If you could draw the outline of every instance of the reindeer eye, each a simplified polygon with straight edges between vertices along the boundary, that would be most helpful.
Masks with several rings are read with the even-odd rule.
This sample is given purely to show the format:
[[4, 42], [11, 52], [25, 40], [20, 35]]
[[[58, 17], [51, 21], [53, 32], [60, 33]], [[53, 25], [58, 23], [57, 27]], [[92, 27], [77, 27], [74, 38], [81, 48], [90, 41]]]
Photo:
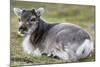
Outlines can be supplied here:
[[32, 17], [31, 21], [35, 21], [37, 19], [33, 18]]

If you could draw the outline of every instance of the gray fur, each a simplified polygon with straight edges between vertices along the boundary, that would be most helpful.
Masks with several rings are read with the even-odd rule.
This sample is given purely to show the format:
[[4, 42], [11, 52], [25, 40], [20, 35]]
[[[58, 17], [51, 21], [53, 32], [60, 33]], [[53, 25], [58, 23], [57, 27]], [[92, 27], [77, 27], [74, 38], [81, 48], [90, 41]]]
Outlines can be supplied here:
[[[35, 9], [31, 10], [24, 10], [27, 12], [23, 12], [22, 10], [21, 18], [20, 18], [22, 23], [24, 23], [18, 28], [22, 27], [21, 30], [22, 28], [21, 32], [22, 31], [28, 32], [23, 34], [26, 34], [25, 38], [22, 45], [23, 45], [24, 52], [25, 50], [27, 53], [31, 53], [35, 56], [41, 56], [43, 54], [47, 54], [49, 56], [54, 55], [52, 56], [56, 56], [62, 59], [68, 61], [66, 62], [78, 61], [80, 59], [85, 58], [90, 55], [93, 50], [91, 43], [91, 38], [90, 36], [85, 30], [78, 26], [73, 24], [67, 23], [53, 24], [49, 24], [42, 20], [40, 16], [42, 16], [38, 13], [40, 12], [38, 12]], [[35, 16], [36, 21], [30, 21], [32, 22], [28, 21], [30, 20], [31, 16]], [[33, 23], [30, 26], [26, 24], [28, 23]], [[44, 9], [39, 9], [40, 11]], [[28, 18], [29, 20], [27, 20]]]

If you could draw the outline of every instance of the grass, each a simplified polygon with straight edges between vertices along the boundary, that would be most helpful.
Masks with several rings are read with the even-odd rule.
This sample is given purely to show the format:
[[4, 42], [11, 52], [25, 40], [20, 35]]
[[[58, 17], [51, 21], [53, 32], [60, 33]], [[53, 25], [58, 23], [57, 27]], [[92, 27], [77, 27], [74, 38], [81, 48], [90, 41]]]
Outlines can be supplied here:
[[[95, 7], [93, 6], [87, 6], [77, 5], [73, 5], [57, 4], [43, 3], [39, 3], [33, 2], [35, 3], [29, 2], [20, 2], [18, 1], [14, 2], [16, 1], [11, 1], [11, 38], [10, 36], [11, 40], [11, 48], [10, 46], [11, 52], [10, 51], [11, 55], [11, 66], [27, 65], [31, 65], [44, 64], [49, 64], [62, 63], [66, 63], [66, 61], [59, 59], [51, 57], [44, 56], [40, 57], [33, 57], [30, 53], [30, 55], [26, 53], [23, 52], [21, 44], [23, 39], [23, 38], [17, 35], [18, 23], [17, 17], [14, 15], [13, 11], [13, 7], [28, 8], [28, 9], [30, 8], [34, 8], [43, 7], [45, 8], [45, 12], [43, 16], [44, 19], [49, 21], [47, 22], [50, 23], [48, 22], [52, 23], [56, 22], [61, 23], [65, 22], [68, 23], [68, 22], [73, 23], [79, 25], [83, 28], [87, 30], [90, 34], [91, 35], [92, 35], [93, 40], [95, 43], [95, 32], [92, 28], [91, 30], [91, 24], [94, 24], [95, 22]], [[95, 61], [95, 53], [94, 55], [85, 59], [80, 60], [79, 62], [84, 62]]]

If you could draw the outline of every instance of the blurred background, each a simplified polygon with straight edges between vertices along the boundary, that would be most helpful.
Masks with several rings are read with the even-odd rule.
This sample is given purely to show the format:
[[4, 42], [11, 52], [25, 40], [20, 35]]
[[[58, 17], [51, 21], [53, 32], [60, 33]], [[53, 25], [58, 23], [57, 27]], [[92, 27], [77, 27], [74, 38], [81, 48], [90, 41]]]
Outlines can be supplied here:
[[[89, 32], [93, 39], [93, 42], [95, 42], [95, 6], [89, 5], [79, 5], [69, 4], [65, 4], [49, 3], [33, 2], [17, 1], [11, 0], [11, 12], [10, 10], [11, 18], [11, 66], [20, 65], [25, 65], [40, 64], [44, 64], [59, 63], [66, 63], [66, 62], [60, 59], [57, 59], [49, 57], [44, 56], [40, 57], [34, 57], [31, 55], [29, 55], [23, 52], [21, 45], [23, 38], [18, 36], [17, 34], [18, 24], [18, 19], [15, 14], [14, 15], [13, 8], [17, 7], [15, 8], [33, 9], [31, 8], [39, 9], [37, 8], [42, 7], [46, 10], [45, 11], [43, 15], [42, 18], [48, 22], [46, 23], [64, 23], [62, 22], [69, 23], [73, 23], [79, 25], [83, 28], [87, 30]], [[89, 57], [85, 59], [80, 60], [80, 62], [90, 61], [94, 61], [95, 59], [95, 54], [91, 57]]]

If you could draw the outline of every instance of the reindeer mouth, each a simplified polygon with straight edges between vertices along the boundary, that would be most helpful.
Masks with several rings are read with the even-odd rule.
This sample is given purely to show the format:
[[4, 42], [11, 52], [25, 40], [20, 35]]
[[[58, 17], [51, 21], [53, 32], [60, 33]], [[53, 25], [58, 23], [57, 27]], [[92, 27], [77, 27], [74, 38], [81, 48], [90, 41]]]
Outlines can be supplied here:
[[20, 31], [16, 32], [18, 33], [18, 35], [22, 37], [25, 36], [25, 33], [23, 33]]
[[19, 36], [25, 36], [27, 33], [27, 28], [22, 28], [24, 29], [19, 29], [17, 33], [18, 33]]
[[18, 32], [17, 31], [18, 35], [23, 37], [24, 36], [26, 35], [24, 34], [19, 31]]

